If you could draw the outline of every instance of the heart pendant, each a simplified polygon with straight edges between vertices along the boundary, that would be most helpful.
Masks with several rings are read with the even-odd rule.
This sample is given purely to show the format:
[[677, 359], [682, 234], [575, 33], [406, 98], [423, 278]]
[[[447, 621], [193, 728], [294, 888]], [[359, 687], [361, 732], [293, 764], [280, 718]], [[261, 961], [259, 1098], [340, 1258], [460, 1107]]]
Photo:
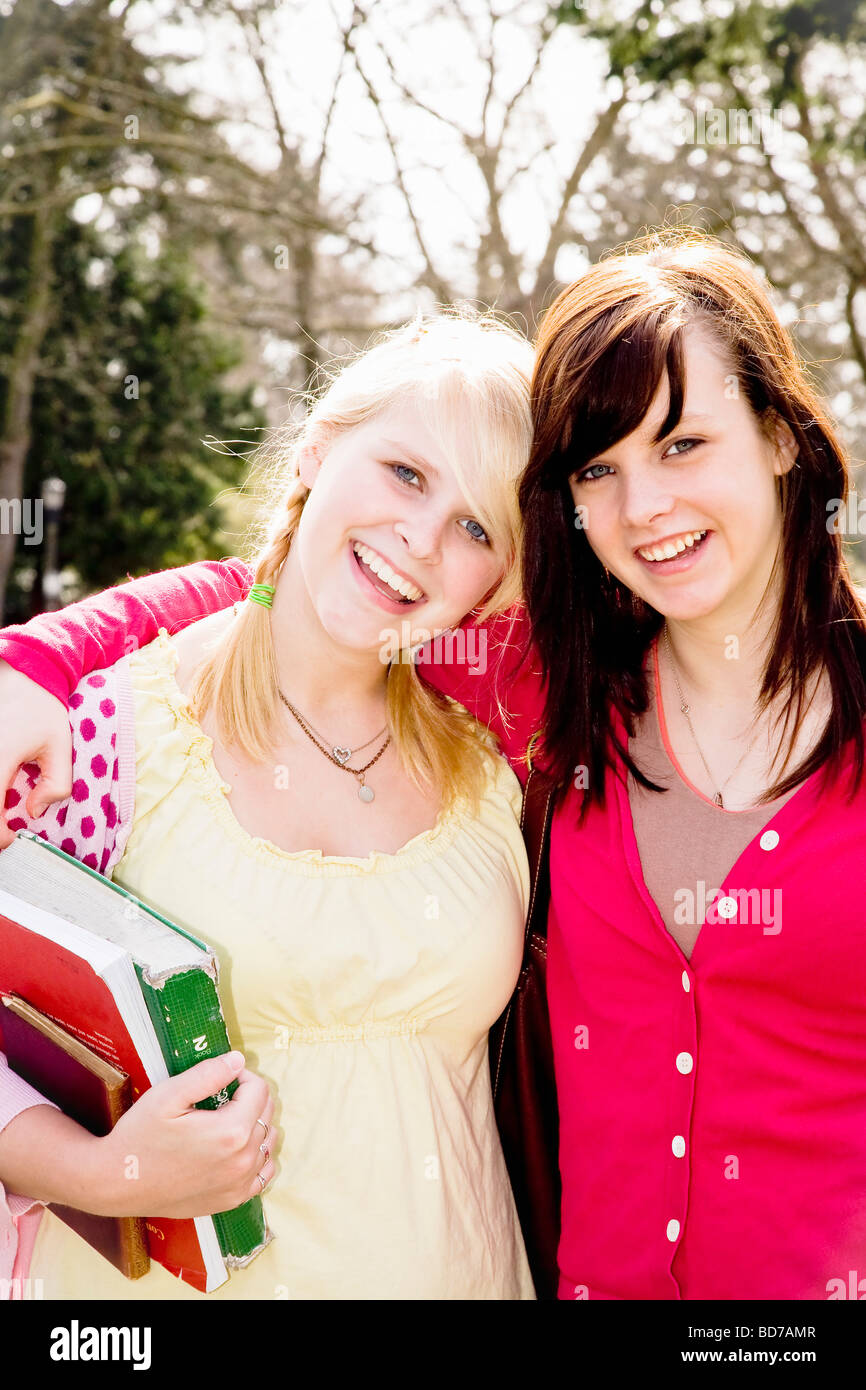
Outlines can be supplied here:
[[332, 747], [333, 756], [340, 766], [344, 766], [348, 762], [352, 755], [352, 750], [344, 747]]

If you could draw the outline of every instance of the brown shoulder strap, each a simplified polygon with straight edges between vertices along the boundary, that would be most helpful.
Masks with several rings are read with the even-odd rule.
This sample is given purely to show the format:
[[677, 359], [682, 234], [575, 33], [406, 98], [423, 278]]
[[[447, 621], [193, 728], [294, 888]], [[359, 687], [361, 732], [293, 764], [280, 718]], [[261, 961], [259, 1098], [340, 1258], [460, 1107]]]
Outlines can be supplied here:
[[525, 942], [533, 935], [546, 939], [550, 888], [549, 863], [549, 842], [555, 786], [552, 780], [534, 767], [529, 774], [524, 791], [521, 816], [521, 824], [528, 855], [531, 880], [530, 902], [527, 917]]

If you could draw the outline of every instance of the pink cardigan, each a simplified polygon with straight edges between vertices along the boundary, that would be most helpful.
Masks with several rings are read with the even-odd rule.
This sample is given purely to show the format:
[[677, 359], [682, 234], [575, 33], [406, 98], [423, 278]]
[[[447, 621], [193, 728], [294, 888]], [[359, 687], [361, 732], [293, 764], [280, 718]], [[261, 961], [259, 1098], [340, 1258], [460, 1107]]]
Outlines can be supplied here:
[[[577, 824], [578, 794], [573, 789], [554, 817], [551, 848], [552, 901], [549, 928], [549, 997], [561, 1120], [560, 1164], [563, 1182], [560, 1297], [570, 1299], [827, 1299], [866, 1276], [866, 914], [862, 909], [866, 837], [866, 789], [849, 801], [846, 779], [814, 776], [800, 787], [742, 853], [722, 884], [734, 913], [702, 928], [689, 961], [667, 930], [644, 882], [622, 768], [608, 774], [605, 803]], [[148, 641], [166, 612], [200, 617], [203, 602], [220, 607], [242, 595], [249, 572], [227, 566], [219, 581], [198, 565], [184, 572], [201, 597], [177, 599], [177, 577], [155, 576], [99, 597], [87, 607], [36, 620], [25, 639], [0, 638], [0, 655], [62, 695], [82, 674], [82, 660], [98, 667], [120, 655], [126, 633]], [[541, 688], [531, 661], [518, 674], [494, 644], [485, 672], [458, 661], [425, 667], [426, 677], [492, 723], [519, 773], [521, 748], [538, 720]], [[737, 892], [782, 894], [782, 930], [769, 936], [751, 912], [740, 919]], [[506, 728], [496, 699], [505, 688], [514, 722]], [[175, 600], [160, 606], [172, 585]]]

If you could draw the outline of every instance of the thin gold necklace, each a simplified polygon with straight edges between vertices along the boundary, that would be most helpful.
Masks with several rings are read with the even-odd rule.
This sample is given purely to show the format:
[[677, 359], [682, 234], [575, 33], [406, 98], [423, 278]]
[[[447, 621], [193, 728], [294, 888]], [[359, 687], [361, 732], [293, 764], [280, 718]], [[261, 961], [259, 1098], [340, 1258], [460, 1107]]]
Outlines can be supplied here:
[[280, 699], [289, 710], [302, 729], [316, 746], [333, 764], [354, 776], [358, 782], [358, 796], [365, 803], [373, 802], [375, 795], [373, 788], [366, 784], [365, 774], [382, 756], [391, 742], [390, 732], [376, 755], [360, 769], [355, 769], [348, 766], [348, 762], [357, 752], [373, 743], [386, 732], [387, 726], [376, 735], [356, 749], [340, 746], [329, 747], [320, 741], [321, 735], [317, 735], [315, 730], [278, 688]]
[[678, 675], [677, 666], [670, 641], [666, 624], [663, 634], [680, 702], [680, 708], [687, 722], [693, 741], [702, 761], [711, 785], [716, 788], [712, 800], [715, 805], [724, 809], [722, 793], [755, 745], [758, 735], [757, 731], [750, 741], [745, 751], [725, 780], [719, 786], [709, 767], [694, 730], [690, 716], [690, 706], [684, 696]]

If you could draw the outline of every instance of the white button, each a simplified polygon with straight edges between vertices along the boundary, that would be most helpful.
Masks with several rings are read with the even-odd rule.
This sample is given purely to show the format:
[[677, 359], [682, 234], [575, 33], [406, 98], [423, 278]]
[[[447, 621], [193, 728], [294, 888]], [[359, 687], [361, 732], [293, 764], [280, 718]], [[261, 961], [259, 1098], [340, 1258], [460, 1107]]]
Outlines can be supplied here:
[[679, 1238], [680, 1230], [680, 1224], [678, 1220], [673, 1219], [668, 1222], [666, 1232], [667, 1238], [670, 1242], [674, 1242]]
[[733, 918], [737, 910], [737, 904], [735, 899], [729, 896], [721, 898], [716, 905], [716, 910], [718, 915], [724, 918]]
[[684, 1137], [680, 1135], [675, 1135], [672, 1141], [672, 1153], [678, 1158], [684, 1157], [686, 1146]]
[[676, 1058], [676, 1065], [678, 1070], [683, 1074], [689, 1074], [693, 1067], [693, 1057], [687, 1052], [680, 1052]]
[[685, 992], [690, 992], [690, 980], [687, 972], [683, 970], [682, 975], [682, 986]]
[[760, 836], [759, 845], [763, 850], [768, 851], [775, 849], [779, 843], [779, 834], [774, 830], [767, 830]]

